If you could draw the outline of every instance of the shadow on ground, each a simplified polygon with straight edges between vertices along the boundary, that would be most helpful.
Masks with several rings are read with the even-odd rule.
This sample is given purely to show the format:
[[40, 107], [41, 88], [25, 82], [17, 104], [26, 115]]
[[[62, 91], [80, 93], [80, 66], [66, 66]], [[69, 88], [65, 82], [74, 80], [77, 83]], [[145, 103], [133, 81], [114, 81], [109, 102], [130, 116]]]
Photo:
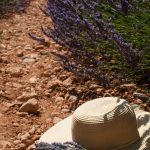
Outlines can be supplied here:
[[11, 17], [14, 13], [19, 13], [26, 12], [26, 9], [29, 5], [30, 4], [30, 0], [4, 0], [0, 1], [0, 19], [7, 19]]

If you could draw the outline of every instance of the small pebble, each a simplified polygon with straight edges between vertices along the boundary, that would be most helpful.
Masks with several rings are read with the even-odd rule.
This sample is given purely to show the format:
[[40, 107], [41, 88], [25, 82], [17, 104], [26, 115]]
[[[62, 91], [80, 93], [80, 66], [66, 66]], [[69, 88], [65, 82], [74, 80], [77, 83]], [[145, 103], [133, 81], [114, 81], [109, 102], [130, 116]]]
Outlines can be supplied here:
[[53, 122], [53, 124], [57, 124], [58, 122], [62, 121], [62, 119], [58, 117], [54, 117]]
[[15, 140], [13, 143], [16, 145], [20, 144], [21, 142], [21, 140]]

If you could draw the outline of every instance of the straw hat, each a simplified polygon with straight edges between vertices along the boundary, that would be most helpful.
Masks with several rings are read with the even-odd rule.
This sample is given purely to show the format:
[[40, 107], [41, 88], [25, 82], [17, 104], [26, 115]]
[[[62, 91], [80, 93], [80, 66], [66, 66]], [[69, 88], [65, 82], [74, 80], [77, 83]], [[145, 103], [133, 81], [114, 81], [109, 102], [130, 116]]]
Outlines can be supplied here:
[[57, 142], [63, 143], [67, 141], [73, 141], [90, 150], [146, 150], [150, 150], [150, 113], [142, 111], [134, 111], [127, 101], [125, 100], [114, 97], [106, 97], [104, 98], [100, 98], [89, 101], [78, 107], [72, 115], [60, 122], [51, 128], [42, 135], [39, 141], [40, 142], [50, 143]]

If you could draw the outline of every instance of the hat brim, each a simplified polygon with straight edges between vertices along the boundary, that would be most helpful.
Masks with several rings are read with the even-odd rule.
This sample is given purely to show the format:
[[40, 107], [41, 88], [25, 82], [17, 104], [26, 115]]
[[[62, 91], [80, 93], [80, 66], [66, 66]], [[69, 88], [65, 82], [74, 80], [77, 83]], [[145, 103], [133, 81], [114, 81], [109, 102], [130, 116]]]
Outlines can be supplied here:
[[39, 142], [43, 142], [48, 143], [50, 144], [55, 142], [62, 143], [66, 142], [67, 141], [72, 141], [71, 127], [72, 121], [72, 115], [59, 122], [55, 125], [49, 129], [43, 134], [39, 140]]
[[[43, 142], [48, 143], [50, 144], [55, 142], [62, 143], [69, 141], [73, 141], [72, 138], [71, 126], [72, 124], [72, 115], [61, 121], [52, 127], [43, 134], [39, 140], [39, 142]], [[150, 150], [150, 113], [143, 111], [135, 111], [137, 122], [138, 129], [140, 138], [138, 141], [127, 147], [122, 149], [123, 150]]]

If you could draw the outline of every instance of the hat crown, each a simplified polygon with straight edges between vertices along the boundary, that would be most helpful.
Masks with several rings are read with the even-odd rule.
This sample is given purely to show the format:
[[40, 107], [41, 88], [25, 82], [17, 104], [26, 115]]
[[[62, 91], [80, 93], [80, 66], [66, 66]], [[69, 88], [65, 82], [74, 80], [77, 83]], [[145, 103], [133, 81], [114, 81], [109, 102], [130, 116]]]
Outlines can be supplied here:
[[118, 149], [118, 148], [126, 146], [136, 141], [139, 137], [137, 127], [135, 114], [130, 105], [126, 101], [122, 99], [105, 97], [106, 98], [97, 99], [87, 102], [82, 105], [78, 108], [76, 110], [73, 115], [72, 130], [72, 136], [73, 140], [88, 149], [97, 150], [104, 149], [102, 150], [114, 149]]

